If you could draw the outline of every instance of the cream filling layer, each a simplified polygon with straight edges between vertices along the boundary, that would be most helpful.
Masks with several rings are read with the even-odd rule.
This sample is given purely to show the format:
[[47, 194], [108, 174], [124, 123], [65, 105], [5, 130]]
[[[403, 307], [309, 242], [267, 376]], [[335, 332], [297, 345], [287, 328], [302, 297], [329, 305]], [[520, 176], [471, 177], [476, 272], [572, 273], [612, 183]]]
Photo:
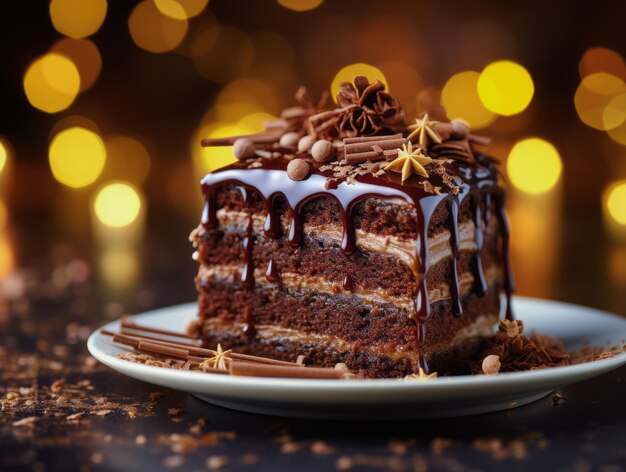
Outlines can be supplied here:
[[[256, 337], [267, 342], [302, 344], [324, 345], [325, 350], [329, 348], [339, 353], [359, 351], [378, 356], [384, 356], [394, 361], [406, 359], [413, 363], [417, 362], [417, 351], [411, 347], [405, 346], [400, 349], [395, 345], [391, 345], [387, 343], [369, 344], [364, 346], [346, 341], [336, 336], [306, 332], [274, 325], [255, 325]], [[434, 346], [429, 346], [429, 354], [442, 350], [453, 348], [471, 339], [487, 336], [493, 331], [493, 327], [498, 318], [497, 314], [491, 315], [482, 315], [469, 325], [460, 329], [451, 341], [446, 341]], [[203, 325], [205, 329], [212, 330], [220, 334], [226, 334], [238, 337], [242, 335], [245, 324], [236, 322], [226, 322], [213, 318], [205, 319]]]
[[[292, 273], [280, 273], [280, 284], [284, 286], [332, 295], [341, 294], [348, 294], [359, 297], [362, 301], [372, 305], [383, 303], [392, 304], [410, 314], [414, 311], [414, 299], [405, 297], [397, 297], [389, 294], [382, 290], [373, 291], [357, 288], [351, 291], [346, 291], [340, 283], [333, 282], [320, 277], [304, 276]], [[216, 265], [208, 266], [201, 263], [198, 274], [199, 280], [207, 280], [211, 279], [231, 283], [233, 279], [241, 271], [241, 267], [237, 265]], [[449, 284], [444, 282], [428, 288], [429, 303], [434, 303], [452, 298], [451, 297]], [[468, 271], [459, 274], [459, 280], [460, 296], [465, 295], [471, 291], [474, 281], [472, 273]], [[267, 281], [264, 270], [254, 269], [255, 284], [262, 286], [275, 286], [277, 285]], [[492, 266], [483, 272], [489, 286], [499, 279], [499, 272], [496, 266]]]
[[[384, 236], [357, 229], [355, 233], [355, 240], [357, 247], [369, 252], [388, 254], [396, 257], [402, 261], [416, 274], [419, 268], [416, 256], [416, 241], [402, 239], [392, 236]], [[443, 230], [428, 239], [428, 263], [432, 267], [442, 260], [452, 256], [452, 250], [450, 244], [450, 230]], [[234, 226], [241, 231], [246, 231], [250, 216], [247, 212], [228, 211], [223, 208], [217, 211], [217, 217], [223, 227]], [[313, 235], [317, 238], [326, 238], [340, 243], [343, 237], [343, 230], [341, 226], [333, 224], [318, 226], [305, 224], [303, 230], [305, 234]], [[459, 223], [459, 252], [475, 252], [477, 248], [475, 241], [475, 224], [471, 221]], [[262, 234], [266, 218], [260, 214], [253, 214], [253, 228], [257, 234]]]

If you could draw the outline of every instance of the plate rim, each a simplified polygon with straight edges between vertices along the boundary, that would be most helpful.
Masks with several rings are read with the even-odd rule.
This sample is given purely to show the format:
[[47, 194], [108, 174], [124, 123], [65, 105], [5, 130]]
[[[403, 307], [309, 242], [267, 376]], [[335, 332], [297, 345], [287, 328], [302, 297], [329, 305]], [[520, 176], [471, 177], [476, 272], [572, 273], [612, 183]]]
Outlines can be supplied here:
[[[497, 375], [471, 375], [445, 376], [427, 381], [403, 381], [403, 379], [347, 379], [339, 381], [331, 379], [296, 379], [290, 378], [229, 376], [209, 373], [178, 370], [129, 362], [99, 349], [96, 344], [97, 340], [103, 336], [99, 330], [115, 328], [119, 320], [113, 320], [99, 327], [92, 332], [87, 341], [87, 349], [98, 361], [123, 374], [135, 378], [127, 371], [144, 372], [148, 377], [163, 379], [170, 378], [172, 382], [181, 381], [189, 381], [209, 384], [213, 382], [225, 387], [247, 387], [259, 389], [286, 389], [292, 391], [299, 391], [306, 389], [331, 392], [376, 391], [387, 391], [391, 388], [396, 391], [411, 391], [416, 389], [428, 391], [447, 390], [461, 387], [465, 388], [512, 387], [528, 384], [534, 387], [547, 381], [556, 384], [593, 370], [599, 375], [626, 364], [626, 350], [612, 357], [574, 365], [518, 372], [504, 372]], [[607, 317], [626, 324], [626, 319], [615, 314], [599, 309], [571, 303], [531, 297], [514, 296], [513, 301], [528, 303], [543, 303], [564, 308], [584, 309], [600, 316]], [[137, 313], [137, 316], [156, 315], [165, 311], [192, 309], [196, 306], [195, 301]]]

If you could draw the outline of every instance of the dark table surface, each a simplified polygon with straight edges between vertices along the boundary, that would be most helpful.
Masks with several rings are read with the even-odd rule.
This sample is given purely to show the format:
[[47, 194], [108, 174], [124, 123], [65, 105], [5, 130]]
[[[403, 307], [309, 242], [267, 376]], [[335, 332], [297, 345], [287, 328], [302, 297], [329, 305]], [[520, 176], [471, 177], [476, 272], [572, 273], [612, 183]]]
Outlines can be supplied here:
[[[130, 265], [122, 258], [114, 259], [120, 272], [139, 269], [134, 279], [120, 286], [102, 272], [103, 250], [90, 240], [61, 229], [48, 214], [14, 216], [11, 223], [12, 239], [19, 242], [19, 268], [0, 284], [0, 470], [157, 470], [175, 468], [182, 470], [380, 470], [415, 471], [438, 470], [579, 470], [622, 471], [626, 464], [625, 368], [563, 389], [563, 397], [548, 397], [532, 404], [505, 412], [451, 419], [398, 422], [343, 422], [296, 420], [241, 413], [209, 405], [187, 394], [150, 385], [126, 377], [100, 365], [86, 353], [85, 339], [96, 326], [125, 314], [193, 300], [192, 276], [195, 268], [185, 236], [188, 219], [161, 211], [158, 218], [150, 218], [144, 244], [133, 252]], [[561, 248], [566, 255], [582, 245], [591, 249], [578, 255], [575, 271], [570, 262], [559, 264], [553, 297], [626, 313], [626, 301], [618, 288], [606, 289], [605, 273], [595, 261], [605, 253], [584, 217], [569, 222]], [[598, 286], [595, 290], [579, 290], [586, 282]]]

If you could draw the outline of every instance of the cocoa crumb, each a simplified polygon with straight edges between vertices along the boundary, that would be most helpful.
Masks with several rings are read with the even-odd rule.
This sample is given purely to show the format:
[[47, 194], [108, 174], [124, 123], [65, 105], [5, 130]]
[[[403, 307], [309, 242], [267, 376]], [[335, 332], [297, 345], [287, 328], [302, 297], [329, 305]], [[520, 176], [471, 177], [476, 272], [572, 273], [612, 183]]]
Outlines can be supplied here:
[[319, 440], [318, 441], [314, 441], [311, 445], [311, 452], [318, 455], [329, 455], [333, 453], [335, 449], [323, 441]]
[[567, 395], [563, 394], [560, 390], [556, 392], [555, 391], [552, 397], [552, 405], [556, 407], [564, 404], [567, 398]]
[[34, 426], [37, 421], [37, 417], [31, 416], [13, 422], [12, 425], [17, 427], [26, 426]]
[[229, 462], [229, 461], [228, 457], [224, 456], [210, 456], [206, 461], [206, 465], [208, 469], [213, 470], [217, 470], [222, 468], [226, 466]]

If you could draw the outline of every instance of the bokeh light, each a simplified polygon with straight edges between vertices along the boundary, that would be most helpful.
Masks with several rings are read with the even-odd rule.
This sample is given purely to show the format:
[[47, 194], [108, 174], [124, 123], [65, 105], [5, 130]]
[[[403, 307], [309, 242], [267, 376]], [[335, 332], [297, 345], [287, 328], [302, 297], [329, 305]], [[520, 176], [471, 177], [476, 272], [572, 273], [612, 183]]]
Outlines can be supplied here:
[[447, 116], [451, 119], [460, 118], [468, 122], [473, 129], [477, 129], [485, 127], [491, 124], [496, 118], [496, 114], [487, 109], [483, 105], [479, 96], [477, 86], [480, 74], [474, 71], [465, 71], [453, 75], [445, 84], [441, 92], [441, 104], [446, 110]]
[[58, 133], [53, 139], [49, 147], [49, 165], [56, 180], [72, 188], [79, 188], [89, 185], [97, 180], [103, 170], [106, 159], [106, 150], [103, 142], [99, 135], [90, 130], [79, 127], [72, 127]]
[[101, 26], [106, 16], [107, 8], [107, 0], [51, 0], [49, 7], [50, 16], [54, 27], [58, 32], [73, 38], [82, 38], [94, 34]]
[[417, 104], [416, 95], [418, 91], [423, 90], [423, 81], [420, 75], [414, 68], [407, 64], [399, 61], [387, 61], [376, 65], [384, 74], [391, 84], [393, 84], [393, 92], [403, 105], [406, 110], [408, 116], [414, 116]]
[[15, 258], [13, 250], [7, 238], [0, 236], [0, 280], [5, 279], [13, 271], [15, 264]]
[[558, 151], [551, 143], [539, 138], [528, 138], [517, 142], [510, 151], [507, 162], [507, 174], [512, 184], [517, 188], [527, 193], [534, 194], [540, 194], [548, 191], [556, 185], [562, 172], [562, 162]]
[[337, 72], [332, 81], [330, 89], [331, 95], [335, 101], [341, 83], [346, 82], [352, 82], [355, 76], [363, 76], [367, 77], [371, 84], [378, 79], [386, 85], [389, 92], [389, 86], [386, 77], [380, 69], [372, 65], [364, 63], [354, 63], [344, 67]]
[[612, 99], [622, 92], [626, 91], [624, 81], [619, 77], [603, 72], [599, 72], [586, 76], [581, 82], [576, 91], [574, 98], [575, 107], [579, 117], [583, 123], [593, 128], [603, 131], [609, 129], [619, 126], [620, 123], [608, 122], [609, 128], [605, 122], [605, 110]]
[[276, 0], [280, 5], [288, 9], [299, 12], [311, 10], [316, 8], [322, 4], [324, 0]]
[[80, 90], [80, 76], [76, 65], [68, 58], [62, 55], [54, 53], [49, 53], [33, 61], [24, 75], [23, 84], [26, 96], [31, 105], [38, 109], [50, 113], [56, 113], [69, 107], [75, 100]]
[[589, 75], [600, 72], [605, 72], [626, 80], [626, 65], [622, 56], [617, 52], [608, 48], [602, 47], [593, 47], [586, 50], [580, 60], [579, 67], [580, 77], [583, 78]]
[[500, 115], [509, 116], [522, 112], [529, 105], [534, 93], [534, 83], [529, 73], [522, 65], [506, 60], [494, 62], [485, 67], [478, 80], [477, 88], [480, 99], [486, 108]]
[[137, 5], [129, 16], [128, 23], [130, 34], [135, 44], [141, 48], [154, 53], [161, 53], [173, 50], [183, 41], [188, 29], [188, 21], [185, 19], [175, 19], [160, 12], [153, 0], [144, 0]]
[[141, 272], [141, 266], [139, 256], [135, 248], [113, 246], [115, 247], [104, 248], [101, 253], [99, 259], [99, 270], [102, 277], [108, 288], [116, 290], [132, 290]]
[[64, 38], [56, 42], [51, 49], [51, 52], [57, 53], [70, 59], [78, 69], [80, 80], [80, 92], [84, 91], [91, 87], [98, 77], [101, 71], [102, 65], [102, 61], [100, 53], [96, 45], [91, 41], [87, 39], [80, 39]]
[[105, 172], [106, 176], [114, 177], [138, 185], [144, 182], [148, 175], [151, 167], [150, 157], [148, 151], [142, 142], [132, 137], [126, 136], [114, 136], [105, 140], [105, 144], [107, 152], [107, 158]]
[[626, 180], [620, 180], [622, 181], [613, 182], [605, 189], [603, 198], [605, 210], [608, 215], [615, 222], [621, 225], [626, 225]]
[[281, 105], [278, 96], [278, 92], [271, 83], [262, 80], [251, 78], [242, 78], [233, 81], [226, 85], [219, 94], [216, 100], [215, 105], [208, 113], [205, 121], [212, 122], [216, 121], [230, 123], [237, 122], [247, 115], [259, 112], [266, 112], [272, 114], [278, 114], [281, 110]]
[[626, 119], [626, 89], [624, 91], [610, 99], [603, 111], [603, 115], [602, 117], [604, 129], [607, 131], [618, 127], [623, 124]]
[[[216, 82], [223, 83], [244, 75], [250, 70], [255, 54], [254, 47], [250, 39], [242, 30], [229, 26], [219, 26], [217, 37], [214, 37], [215, 28], [209, 28], [204, 35], [200, 35], [194, 39], [191, 47], [194, 64], [198, 72], [202, 77]], [[212, 46], [207, 49], [207, 39]]]
[[0, 231], [4, 230], [7, 224], [8, 220], [8, 210], [6, 205], [3, 200], [0, 200]]
[[224, 137], [255, 133], [254, 128], [236, 123], [237, 124], [222, 124], [222, 125], [208, 124], [200, 127], [190, 144], [196, 170], [202, 175], [220, 168], [232, 163], [236, 161], [232, 153], [232, 146], [215, 146], [202, 148], [199, 143], [202, 138], [208, 137], [213, 138]]
[[185, 20], [199, 15], [206, 7], [208, 3], [208, 0], [154, 0], [155, 5], [162, 14], [178, 20]]
[[0, 141], [0, 173], [1, 175], [3, 171], [7, 164], [9, 156], [9, 151], [6, 144], [1, 140]]
[[106, 185], [99, 190], [94, 201], [94, 208], [95, 214], [99, 221], [107, 226], [117, 228], [127, 226], [134, 222], [138, 216], [140, 212], [142, 204], [141, 198], [135, 187], [130, 184], [123, 182], [114, 182]]

